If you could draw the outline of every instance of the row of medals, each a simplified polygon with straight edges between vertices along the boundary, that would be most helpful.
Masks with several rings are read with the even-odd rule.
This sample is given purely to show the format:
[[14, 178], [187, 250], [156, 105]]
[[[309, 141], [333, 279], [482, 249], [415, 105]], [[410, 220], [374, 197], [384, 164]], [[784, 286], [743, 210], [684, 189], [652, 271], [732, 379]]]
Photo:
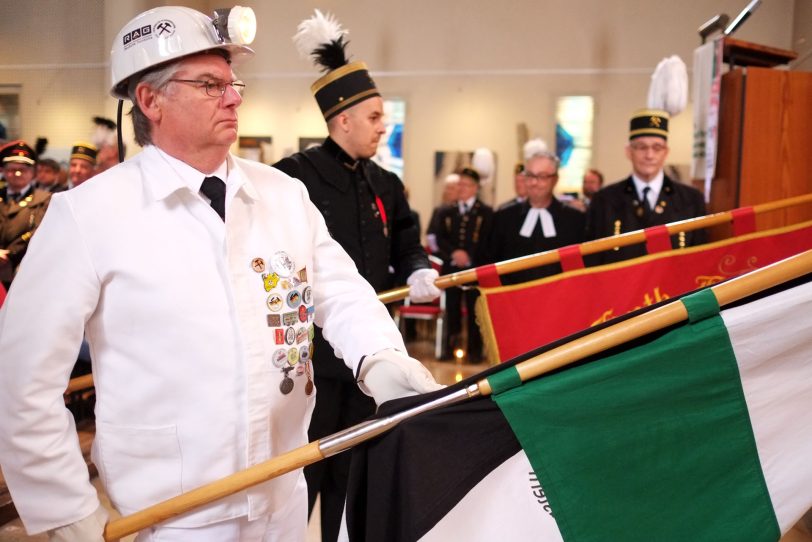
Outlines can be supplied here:
[[[284, 308], [285, 304], [292, 310], [298, 309], [298, 321], [305, 322], [312, 319], [312, 291], [310, 286], [306, 285], [307, 279], [306, 268], [296, 271], [294, 262], [286, 252], [281, 251], [274, 254], [266, 265], [265, 259], [257, 257], [251, 260], [251, 269], [260, 275], [266, 292], [270, 292], [266, 304], [271, 314], [267, 314], [268, 326], [274, 327], [277, 334], [283, 333], [282, 322], [289, 326], [284, 332], [285, 342], [293, 346], [289, 349], [279, 348], [273, 352], [272, 364], [281, 370], [284, 376], [278, 388], [282, 394], [287, 395], [293, 391], [295, 384], [289, 373], [295, 369], [300, 376], [303, 371], [308, 379], [303, 389], [308, 396], [313, 393], [314, 385], [312, 378], [310, 361], [313, 353], [313, 323], [307, 328], [300, 328], [297, 334], [293, 326], [296, 318], [295, 312], [283, 315], [275, 314]], [[309, 343], [298, 348], [293, 344], [300, 342], [298, 338], [306, 336]], [[288, 293], [282, 296], [273, 289], [278, 285]], [[305, 284], [301, 292], [296, 287]]]

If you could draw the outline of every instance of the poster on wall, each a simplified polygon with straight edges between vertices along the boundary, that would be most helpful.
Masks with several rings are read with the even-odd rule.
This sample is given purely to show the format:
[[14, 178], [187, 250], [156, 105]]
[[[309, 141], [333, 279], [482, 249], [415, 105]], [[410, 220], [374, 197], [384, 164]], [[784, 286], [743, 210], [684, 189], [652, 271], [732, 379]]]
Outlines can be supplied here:
[[435, 151], [434, 160], [433, 205], [437, 206], [448, 202], [444, 201], [444, 194], [448, 195], [446, 188], [446, 179], [449, 175], [458, 171], [463, 168], [472, 167], [480, 173], [481, 177], [479, 199], [490, 206], [494, 205], [496, 189], [495, 170], [496, 159], [493, 153], [483, 148], [476, 151]]
[[403, 99], [386, 99], [383, 104], [385, 133], [381, 136], [376, 153], [372, 159], [382, 167], [396, 174], [405, 182], [404, 175], [403, 144], [406, 105]]
[[326, 137], [300, 137], [298, 142], [299, 148], [299, 152], [302, 152], [308, 149], [321, 145], [324, 141]]
[[17, 85], [0, 85], [0, 143], [20, 138], [21, 131], [19, 111], [19, 95], [21, 87]]
[[266, 164], [273, 163], [273, 149], [271, 136], [239, 136], [239, 156], [243, 158], [260, 162]]

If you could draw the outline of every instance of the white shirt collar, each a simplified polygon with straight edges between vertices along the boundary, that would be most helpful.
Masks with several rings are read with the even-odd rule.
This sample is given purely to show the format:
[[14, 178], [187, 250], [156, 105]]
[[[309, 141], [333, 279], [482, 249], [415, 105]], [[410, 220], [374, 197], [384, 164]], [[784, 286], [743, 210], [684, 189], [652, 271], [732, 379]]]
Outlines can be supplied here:
[[638, 199], [642, 201], [643, 195], [643, 189], [646, 187], [651, 187], [648, 196], [650, 207], [653, 209], [661, 192], [664, 180], [664, 174], [661, 169], [658, 174], [648, 183], [640, 179], [636, 175], [632, 174], [632, 179], [635, 186]]
[[466, 212], [471, 210], [476, 200], [476, 196], [471, 197], [466, 200], [462, 200], [458, 201], [458, 209], [461, 215]]
[[148, 160], [162, 161], [164, 167], [167, 167], [176, 174], [174, 182], [164, 177], [157, 182], [152, 183], [153, 189], [157, 190], [156, 195], [159, 199], [165, 197], [170, 193], [182, 187], [186, 187], [198, 195], [204, 178], [210, 176], [216, 176], [222, 179], [226, 184], [227, 189], [226, 196], [226, 207], [241, 187], [245, 187], [245, 193], [254, 200], [258, 196], [235, 161], [233, 157], [229, 154], [224, 162], [211, 174], [205, 174], [182, 161], [173, 157], [154, 145], [150, 145], [144, 149], [145, 157]]

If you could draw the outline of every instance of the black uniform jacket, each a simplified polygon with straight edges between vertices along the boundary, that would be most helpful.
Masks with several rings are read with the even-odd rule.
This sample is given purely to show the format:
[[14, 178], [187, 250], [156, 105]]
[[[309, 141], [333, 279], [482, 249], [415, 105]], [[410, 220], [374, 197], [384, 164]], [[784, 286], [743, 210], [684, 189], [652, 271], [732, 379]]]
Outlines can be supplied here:
[[[485, 251], [485, 260], [491, 264], [522, 256], [533, 254], [583, 242], [585, 238], [585, 214], [579, 211], [564, 205], [554, 198], [547, 209], [552, 216], [557, 236], [545, 238], [540, 223], [536, 224], [530, 238], [521, 236], [520, 232], [530, 209], [530, 204], [526, 201], [506, 206], [495, 213], [493, 223]], [[513, 273], [501, 277], [502, 284], [514, 284], [548, 276], [561, 272], [561, 266], [557, 263]]]
[[[327, 138], [322, 145], [293, 155], [276, 163], [274, 167], [302, 181], [307, 188], [311, 200], [323, 215], [330, 233], [354, 261], [361, 275], [378, 291], [389, 289], [398, 284], [402, 284], [413, 270], [430, 267], [426, 253], [420, 242], [420, 233], [405, 196], [402, 182], [397, 176], [367, 159], [355, 160], [348, 155], [331, 139]], [[327, 347], [316, 342], [316, 351], [320, 352], [318, 371], [321, 377], [332, 375], [345, 379], [351, 375], [342, 362], [337, 360], [328, 361], [323, 353]]]
[[[676, 182], [666, 176], [655, 207], [649, 214], [645, 213], [631, 178], [605, 187], [595, 194], [587, 212], [587, 240], [595, 239], [695, 217], [703, 216], [706, 212], [703, 196], [700, 192], [692, 187]], [[646, 251], [645, 242], [599, 253], [590, 258], [590, 263], [609, 263], [645, 255]], [[683, 234], [683, 243], [680, 242], [680, 235], [674, 235], [671, 240], [673, 247], [698, 245], [707, 242], [707, 234], [703, 229]]]
[[461, 270], [451, 264], [451, 254], [456, 250], [461, 249], [467, 252], [472, 261], [472, 267], [482, 264], [482, 248], [489, 234], [493, 217], [493, 211], [491, 207], [476, 199], [470, 210], [464, 215], [460, 213], [457, 203], [440, 207], [437, 214], [438, 228], [436, 236], [439, 249], [437, 254], [443, 261], [443, 273], [446, 274]]

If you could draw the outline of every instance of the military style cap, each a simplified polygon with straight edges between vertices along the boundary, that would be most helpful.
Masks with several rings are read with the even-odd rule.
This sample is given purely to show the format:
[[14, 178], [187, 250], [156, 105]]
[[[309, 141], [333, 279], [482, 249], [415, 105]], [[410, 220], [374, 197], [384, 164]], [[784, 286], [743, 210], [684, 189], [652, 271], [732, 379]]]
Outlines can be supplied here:
[[478, 171], [469, 167], [460, 169], [458, 173], [461, 176], [466, 176], [474, 180], [478, 185], [480, 182], [480, 175]]
[[326, 73], [310, 86], [325, 120], [329, 120], [344, 110], [364, 100], [380, 95], [378, 90], [368, 71], [366, 64], [359, 61], [349, 62], [345, 50], [347, 42], [343, 39], [347, 33], [332, 15], [323, 15], [318, 9], [313, 16], [298, 25], [297, 33], [293, 38], [297, 49], [303, 57], [311, 57], [316, 65]]
[[84, 142], [76, 142], [72, 148], [70, 159], [76, 158], [88, 161], [95, 166], [98, 150], [96, 146], [90, 143]]
[[36, 152], [22, 140], [18, 140], [10, 143], [0, 149], [0, 154], [3, 164], [10, 163], [20, 163], [31, 166], [36, 164], [38, 157]]
[[668, 136], [668, 131], [669, 115], [666, 111], [653, 109], [645, 109], [635, 112], [630, 121], [630, 126], [629, 141], [638, 137], [649, 136], [660, 137], [667, 140]]

